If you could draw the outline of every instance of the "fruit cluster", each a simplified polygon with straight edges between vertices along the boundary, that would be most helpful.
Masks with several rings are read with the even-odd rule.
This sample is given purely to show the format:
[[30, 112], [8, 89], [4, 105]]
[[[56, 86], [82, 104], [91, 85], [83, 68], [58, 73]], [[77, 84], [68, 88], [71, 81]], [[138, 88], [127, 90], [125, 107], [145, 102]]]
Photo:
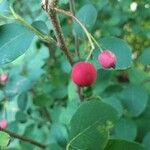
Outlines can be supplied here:
[[[88, 87], [90, 86], [95, 82], [97, 75], [96, 69], [93, 64], [92, 64], [88, 62], [79, 62], [77, 63], [73, 66], [71, 76], [74, 83], [80, 87]], [[111, 68], [115, 68], [116, 62], [116, 57], [114, 53], [113, 54], [110, 50], [106, 50], [102, 52], [101, 52], [98, 57], [98, 60], [100, 64], [102, 67], [102, 68], [106, 69]]]

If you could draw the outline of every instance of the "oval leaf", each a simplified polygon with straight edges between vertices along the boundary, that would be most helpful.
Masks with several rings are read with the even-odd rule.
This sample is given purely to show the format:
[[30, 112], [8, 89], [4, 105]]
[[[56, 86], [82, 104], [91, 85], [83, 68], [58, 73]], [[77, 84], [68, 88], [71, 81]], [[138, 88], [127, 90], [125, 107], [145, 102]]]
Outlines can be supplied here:
[[115, 127], [115, 134], [113, 136], [114, 138], [121, 139], [130, 140], [134, 140], [136, 136], [137, 132], [137, 128], [135, 123], [131, 120], [122, 118], [122, 119], [119, 120]]
[[130, 114], [130, 115], [134, 116], [138, 116], [145, 110], [148, 100], [148, 94], [143, 87], [134, 85], [129, 85], [127, 88], [122, 91], [121, 95], [122, 101], [127, 110]]
[[[88, 4], [84, 6], [77, 12], [76, 17], [89, 29], [95, 24], [97, 16], [97, 11], [93, 5], [89, 4]], [[74, 29], [75, 33], [79, 35], [81, 37], [85, 36], [84, 35], [84, 31], [83, 30], [78, 23], [74, 22]]]
[[109, 129], [111, 125], [112, 128], [112, 126], [117, 119], [118, 119], [118, 115], [116, 111], [109, 105], [104, 103], [97, 100], [93, 100], [93, 101], [83, 103], [78, 109], [74, 115], [71, 120], [71, 126], [69, 138], [70, 140], [67, 146], [68, 150], [72, 147], [78, 149], [88, 149], [93, 150], [97, 149], [98, 146], [99, 148], [99, 150], [102, 150], [106, 144], [108, 139]]
[[9, 23], [11, 24], [5, 24], [1, 26], [0, 27], [0, 65], [8, 63], [14, 60], [25, 52], [29, 47], [31, 43], [34, 36], [34, 34], [23, 26], [22, 26], [19, 24], [13, 23]]
[[150, 47], [149, 47], [145, 49], [144, 50], [142, 53], [139, 58], [139, 62], [145, 65], [150, 65]]
[[110, 140], [107, 145], [105, 149], [103, 150], [149, 150], [145, 148], [141, 145], [137, 143], [133, 142], [131, 142], [123, 140]]

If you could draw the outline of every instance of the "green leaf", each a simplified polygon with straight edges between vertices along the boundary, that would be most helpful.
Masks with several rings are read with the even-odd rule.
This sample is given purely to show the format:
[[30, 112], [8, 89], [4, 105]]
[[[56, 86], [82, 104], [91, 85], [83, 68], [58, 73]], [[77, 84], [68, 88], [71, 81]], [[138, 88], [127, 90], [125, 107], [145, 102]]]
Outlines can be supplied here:
[[16, 75], [14, 76], [13, 76], [9, 82], [7, 84], [5, 88], [5, 92], [6, 96], [7, 96], [12, 99], [14, 96], [18, 95], [27, 91], [31, 88], [32, 83], [31, 82], [28, 78], [18, 75], [18, 76]]
[[150, 132], [146, 134], [144, 138], [142, 143], [148, 148], [150, 148]]
[[28, 117], [24, 112], [20, 111], [18, 111], [15, 116], [17, 122], [19, 122], [23, 123], [27, 122], [27, 117]]
[[4, 147], [2, 148], [7, 147], [8, 144], [10, 140], [10, 137], [7, 133], [0, 131], [0, 149], [2, 147]]
[[24, 111], [26, 109], [28, 101], [28, 94], [26, 93], [22, 93], [18, 96], [17, 100], [18, 108], [19, 106], [20, 110]]
[[38, 21], [36, 21], [32, 23], [32, 26], [36, 27], [35, 28], [41, 32], [45, 33], [43, 34], [48, 34], [49, 30], [46, 24], [44, 24], [46, 23], [40, 20]]
[[57, 143], [53, 143], [49, 145], [48, 146], [46, 149], [47, 150], [62, 150], [62, 149]]
[[23, 26], [22, 26], [19, 24], [13, 23], [9, 23], [11, 24], [5, 24], [1, 26], [0, 27], [0, 60], [0, 65], [8, 63], [14, 60], [18, 57], [22, 55], [22, 54], [26, 52], [26, 51], [29, 47], [31, 43], [34, 36], [34, 34], [28, 30]]
[[71, 101], [76, 99], [80, 100], [79, 99], [78, 95], [76, 91], [77, 91], [77, 87], [71, 80], [68, 86], [68, 97], [69, 101]]
[[104, 102], [110, 105], [115, 109], [118, 111], [119, 116], [121, 116], [123, 113], [123, 108], [120, 101], [118, 100], [116, 96], [112, 96], [110, 97], [104, 98], [103, 102]]
[[[112, 37], [107, 37], [102, 39], [101, 39], [100, 43], [101, 43], [103, 49], [106, 50], [108, 49], [109, 50], [113, 52], [116, 56], [117, 60], [116, 64], [116, 68], [114, 69], [120, 70], [128, 68], [131, 66], [131, 49], [128, 45], [127, 43], [122, 40], [118, 38]], [[97, 58], [96, 59], [97, 61]]]
[[144, 65], [150, 65], [150, 47], [149, 47], [145, 49], [144, 49], [142, 53], [139, 58], [139, 62], [143, 64]]
[[114, 140], [109, 140], [109, 141], [105, 149], [103, 150], [149, 150], [145, 148], [141, 145], [137, 143], [133, 142], [131, 142], [123, 140], [116, 140], [112, 139]]
[[50, 133], [56, 140], [59, 144], [65, 146], [67, 141], [65, 140], [69, 137], [68, 136], [67, 130], [64, 124], [58, 123], [53, 123], [51, 127], [51, 132]]
[[103, 8], [109, 1], [107, 0], [92, 0], [91, 2], [96, 5], [96, 6], [99, 10]]
[[60, 2], [59, 0], [60, 4], [66, 4], [70, 1], [68, 0], [60, 0]]
[[130, 82], [134, 84], [139, 84], [143, 82], [141, 81], [143, 81], [148, 78], [149, 78], [149, 75], [145, 72], [142, 70], [136, 68], [132, 68], [128, 70], [128, 75]]
[[[89, 4], [88, 4], [84, 6], [77, 12], [76, 16], [82, 23], [84, 25], [89, 29], [91, 29], [94, 24], [95, 24], [97, 16], [97, 11], [93, 5]], [[81, 37], [83, 38], [84, 34], [84, 31], [83, 30], [78, 23], [74, 22], [74, 25], [73, 25], [75, 33]]]
[[137, 128], [135, 123], [131, 120], [123, 118], [121, 118], [116, 125], [114, 131], [115, 129], [114, 133], [115, 132], [113, 136], [113, 138], [128, 140], [132, 140], [131, 141], [135, 139], [137, 132]]
[[91, 100], [93, 101], [86, 102], [81, 105], [73, 116], [71, 120], [71, 127], [69, 137], [69, 142], [67, 146], [67, 150], [71, 149], [72, 146], [72, 148], [81, 149], [88, 149], [93, 150], [97, 149], [97, 147], [101, 150], [105, 147], [106, 144], [108, 139], [109, 129], [111, 128], [118, 118], [118, 115], [116, 111], [109, 105], [104, 103], [97, 100]]
[[125, 107], [132, 117], [133, 116], [138, 116], [145, 110], [148, 100], [148, 94], [143, 87], [142, 87], [138, 85], [137, 86], [135, 85], [128, 85], [130, 86], [126, 86], [128, 87], [124, 89], [121, 94], [122, 101]]
[[50, 96], [46, 95], [36, 95], [38, 96], [34, 97], [33, 101], [34, 105], [42, 107], [46, 106], [50, 106], [50, 105], [52, 102], [52, 100]]

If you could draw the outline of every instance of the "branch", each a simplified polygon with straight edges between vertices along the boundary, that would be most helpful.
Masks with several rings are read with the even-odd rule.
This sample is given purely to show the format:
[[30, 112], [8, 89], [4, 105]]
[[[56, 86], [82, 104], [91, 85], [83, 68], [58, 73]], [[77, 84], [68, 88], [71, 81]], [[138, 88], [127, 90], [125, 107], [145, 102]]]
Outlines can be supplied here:
[[12, 132], [5, 129], [0, 129], [2, 131], [8, 134], [12, 137], [20, 140], [31, 144], [36, 146], [42, 149], [44, 149], [48, 146], [43, 144], [42, 144], [38, 142], [28, 138], [17, 134]]
[[56, 3], [52, 1], [51, 3], [50, 1], [50, 6], [48, 10], [48, 14], [50, 18], [53, 25], [55, 35], [58, 42], [58, 46], [59, 46], [66, 56], [68, 60], [72, 67], [73, 65], [73, 60], [69, 51], [66, 45], [64, 37], [60, 23], [60, 22], [57, 16], [56, 11], [54, 8], [56, 4], [54, 4]]

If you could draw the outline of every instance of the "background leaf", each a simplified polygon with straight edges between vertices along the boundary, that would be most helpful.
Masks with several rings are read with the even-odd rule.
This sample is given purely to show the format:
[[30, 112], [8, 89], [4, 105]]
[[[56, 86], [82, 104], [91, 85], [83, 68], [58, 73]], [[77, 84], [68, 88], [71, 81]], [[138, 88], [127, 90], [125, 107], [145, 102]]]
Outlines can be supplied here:
[[[97, 16], [97, 11], [93, 5], [89, 4], [88, 4], [84, 6], [77, 12], [76, 16], [83, 24], [84, 25], [89, 29], [91, 29], [94, 24], [95, 24]], [[73, 27], [76, 34], [83, 38], [84, 32], [83, 30], [78, 23], [74, 22], [74, 26]]]

